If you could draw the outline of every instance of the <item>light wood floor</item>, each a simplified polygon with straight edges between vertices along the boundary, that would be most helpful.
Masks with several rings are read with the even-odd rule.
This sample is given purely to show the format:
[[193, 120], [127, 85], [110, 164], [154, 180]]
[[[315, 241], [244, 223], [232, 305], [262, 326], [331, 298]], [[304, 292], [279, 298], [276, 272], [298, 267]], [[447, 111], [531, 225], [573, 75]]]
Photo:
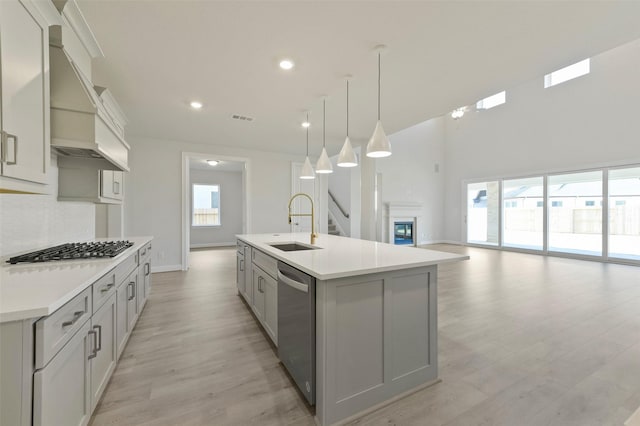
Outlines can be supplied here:
[[[440, 245], [433, 248], [470, 254], [471, 260], [439, 268], [439, 357], [441, 382], [357, 420], [352, 425], [580, 425], [621, 425], [640, 405], [640, 268], [474, 248]], [[235, 291], [235, 249], [193, 251], [191, 271], [154, 274], [151, 296], [92, 421], [92, 425], [313, 425], [312, 414], [299, 396], [278, 361], [275, 351]]]

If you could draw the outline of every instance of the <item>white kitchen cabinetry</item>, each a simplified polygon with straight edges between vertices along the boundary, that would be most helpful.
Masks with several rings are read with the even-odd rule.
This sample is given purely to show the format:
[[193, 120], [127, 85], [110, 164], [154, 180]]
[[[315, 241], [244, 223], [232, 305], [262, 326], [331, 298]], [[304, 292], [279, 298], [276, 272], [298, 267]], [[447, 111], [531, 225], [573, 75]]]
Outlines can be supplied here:
[[97, 341], [95, 357], [91, 361], [91, 412], [95, 409], [108, 383], [117, 361], [116, 340], [116, 296], [114, 291], [111, 296], [103, 306], [98, 311], [94, 313], [91, 321], [92, 327], [97, 333], [96, 337]]
[[251, 248], [252, 266], [252, 274], [253, 296], [251, 304], [253, 311], [265, 330], [277, 347], [277, 260], [254, 248]]
[[64, 163], [59, 169], [58, 174], [58, 181], [59, 185], [58, 194], [58, 201], [86, 201], [101, 204], [121, 204], [123, 199], [124, 185], [124, 172], [111, 170], [99, 170], [94, 168], [86, 160], [80, 159], [71, 159], [67, 158]]
[[245, 249], [245, 245], [239, 242], [237, 244], [236, 281], [238, 294], [245, 296], [246, 289], [245, 266], [246, 266], [244, 253]]
[[137, 310], [136, 311], [135, 290], [134, 288], [137, 284], [137, 271], [133, 270], [120, 284], [117, 288], [116, 293], [117, 298], [116, 303], [117, 312], [116, 318], [117, 353], [119, 358], [126, 344], [134, 323], [135, 323]]
[[44, 192], [48, 169], [50, 161], [49, 60], [49, 39], [48, 24], [30, 0], [2, 0], [0, 4], [0, 58], [1, 100], [0, 105], [1, 139], [0, 149], [1, 165], [0, 190], [11, 191]]
[[253, 302], [253, 294], [252, 265], [252, 248], [248, 245], [238, 240], [237, 245], [237, 285], [239, 294], [241, 294], [250, 306]]
[[90, 361], [89, 357], [93, 352], [97, 332], [91, 330], [91, 321], [86, 321], [82, 327], [54, 358], [42, 369], [35, 372], [34, 377], [34, 391], [33, 426], [86, 425], [91, 415], [90, 388]]
[[139, 250], [138, 285], [136, 301], [137, 299], [137, 311], [139, 316], [149, 296], [151, 285], [151, 275], [150, 271], [151, 263], [151, 251], [152, 245], [149, 243]]

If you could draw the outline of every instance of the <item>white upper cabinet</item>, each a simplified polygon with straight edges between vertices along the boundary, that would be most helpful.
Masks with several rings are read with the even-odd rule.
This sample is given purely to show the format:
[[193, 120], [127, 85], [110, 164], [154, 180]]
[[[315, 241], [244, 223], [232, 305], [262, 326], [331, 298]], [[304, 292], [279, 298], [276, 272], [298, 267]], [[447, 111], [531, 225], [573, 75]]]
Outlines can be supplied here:
[[30, 191], [42, 192], [45, 188], [35, 189], [25, 185], [25, 181], [45, 185], [50, 161], [49, 60], [48, 23], [29, 0], [1, 0], [0, 5], [0, 56], [1, 104], [0, 110], [2, 139], [0, 190]]

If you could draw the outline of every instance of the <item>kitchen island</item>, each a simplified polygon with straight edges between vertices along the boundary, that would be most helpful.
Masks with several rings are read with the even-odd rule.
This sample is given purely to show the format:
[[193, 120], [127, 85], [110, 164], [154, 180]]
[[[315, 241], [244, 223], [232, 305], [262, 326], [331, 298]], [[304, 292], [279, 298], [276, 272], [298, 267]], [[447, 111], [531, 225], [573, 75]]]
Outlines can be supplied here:
[[[267, 259], [282, 262], [315, 278], [315, 397], [317, 421], [322, 425], [329, 425], [356, 417], [421, 388], [437, 382], [437, 264], [466, 260], [468, 256], [322, 234], [310, 246], [308, 233], [238, 235], [239, 291], [252, 306], [248, 293], [265, 292], [261, 272], [269, 269]], [[277, 333], [263, 300], [263, 311], [253, 309], [257, 314], [264, 313], [261, 321], [274, 343], [278, 345]], [[304, 250], [282, 251], [273, 244], [295, 243]], [[247, 258], [247, 249], [250, 253], [251, 262]]]

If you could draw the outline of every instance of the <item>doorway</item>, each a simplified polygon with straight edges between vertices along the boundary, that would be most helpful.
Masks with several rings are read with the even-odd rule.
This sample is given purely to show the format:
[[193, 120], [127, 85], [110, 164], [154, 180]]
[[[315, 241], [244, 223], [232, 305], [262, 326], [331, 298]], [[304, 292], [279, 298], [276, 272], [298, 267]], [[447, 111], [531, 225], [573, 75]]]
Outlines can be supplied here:
[[[181, 269], [185, 271], [189, 269], [189, 251], [195, 247], [209, 247], [231, 245], [235, 244], [235, 233], [249, 233], [250, 214], [249, 203], [249, 184], [250, 162], [248, 158], [202, 153], [182, 152], [182, 208]], [[208, 164], [207, 160], [216, 160], [218, 164], [212, 165]]]

